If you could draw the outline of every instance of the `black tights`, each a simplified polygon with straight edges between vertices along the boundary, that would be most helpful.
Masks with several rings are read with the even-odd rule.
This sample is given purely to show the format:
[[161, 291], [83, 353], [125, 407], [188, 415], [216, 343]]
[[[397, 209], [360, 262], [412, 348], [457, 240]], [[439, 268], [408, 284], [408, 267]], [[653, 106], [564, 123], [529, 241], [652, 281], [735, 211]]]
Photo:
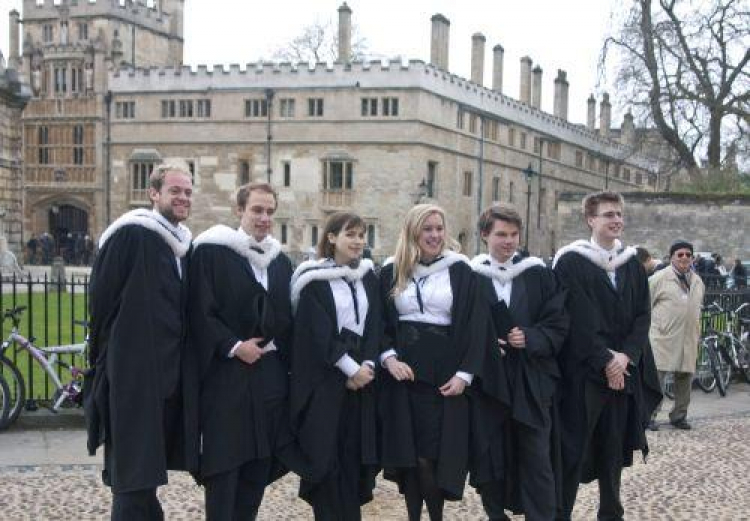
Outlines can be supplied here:
[[442, 494], [437, 485], [434, 466], [434, 462], [423, 458], [418, 458], [418, 469], [411, 470], [406, 473], [404, 485], [405, 485], [405, 497], [409, 521], [418, 521], [421, 519], [422, 503], [426, 503], [430, 521], [442, 521], [444, 500]]

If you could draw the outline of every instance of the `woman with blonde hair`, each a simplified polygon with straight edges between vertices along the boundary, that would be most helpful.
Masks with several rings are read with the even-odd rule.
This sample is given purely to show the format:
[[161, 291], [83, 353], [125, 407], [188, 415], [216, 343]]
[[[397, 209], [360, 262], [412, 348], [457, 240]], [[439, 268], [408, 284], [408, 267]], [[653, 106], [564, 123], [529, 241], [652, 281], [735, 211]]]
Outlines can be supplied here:
[[464, 256], [456, 252], [457, 243], [448, 235], [444, 210], [434, 205], [422, 204], [414, 207], [407, 213], [392, 262], [387, 261], [381, 272], [381, 294], [384, 305], [384, 334], [380, 361], [385, 368], [379, 400], [382, 434], [381, 456], [386, 478], [396, 481], [405, 497], [409, 520], [420, 520], [422, 504], [426, 503], [430, 519], [441, 520], [444, 500], [461, 500], [469, 462], [470, 402], [466, 393], [474, 376], [480, 371], [483, 354], [486, 312], [478, 303], [477, 280]]

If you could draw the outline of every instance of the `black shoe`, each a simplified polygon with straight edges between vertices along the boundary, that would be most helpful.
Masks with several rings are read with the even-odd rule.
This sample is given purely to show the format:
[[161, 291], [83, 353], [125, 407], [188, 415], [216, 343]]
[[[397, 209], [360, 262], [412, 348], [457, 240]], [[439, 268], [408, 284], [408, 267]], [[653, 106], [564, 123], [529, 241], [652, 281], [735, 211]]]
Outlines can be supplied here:
[[655, 432], [660, 430], [660, 427], [658, 423], [654, 420], [650, 420], [647, 426], [648, 430], [653, 431]]
[[677, 429], [684, 430], [690, 430], [693, 428], [692, 427], [685, 419], [681, 419], [681, 420], [670, 422], [673, 427]]

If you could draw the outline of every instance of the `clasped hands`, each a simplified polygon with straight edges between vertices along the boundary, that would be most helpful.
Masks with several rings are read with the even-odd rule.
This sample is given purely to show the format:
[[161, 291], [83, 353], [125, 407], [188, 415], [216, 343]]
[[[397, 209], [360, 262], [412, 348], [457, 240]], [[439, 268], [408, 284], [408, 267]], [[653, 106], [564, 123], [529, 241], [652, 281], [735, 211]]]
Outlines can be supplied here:
[[518, 327], [513, 327], [510, 331], [507, 336], [507, 341], [502, 339], [498, 338], [498, 343], [500, 347], [501, 354], [504, 356], [507, 353], [503, 347], [509, 345], [516, 349], [522, 349], [526, 347], [526, 342], [525, 335], [522, 329]]
[[625, 376], [629, 376], [628, 367], [630, 360], [626, 354], [620, 352], [609, 350], [613, 357], [607, 364], [605, 367], [605, 374], [607, 379], [608, 387], [614, 390], [622, 390], [625, 386]]
[[[400, 361], [394, 356], [389, 356], [384, 362], [385, 367], [396, 381], [414, 380], [414, 375], [413, 371], [408, 364]], [[454, 396], [461, 395], [464, 391], [467, 384], [464, 380], [457, 376], [453, 376], [450, 380], [439, 388], [439, 390], [443, 396]]]

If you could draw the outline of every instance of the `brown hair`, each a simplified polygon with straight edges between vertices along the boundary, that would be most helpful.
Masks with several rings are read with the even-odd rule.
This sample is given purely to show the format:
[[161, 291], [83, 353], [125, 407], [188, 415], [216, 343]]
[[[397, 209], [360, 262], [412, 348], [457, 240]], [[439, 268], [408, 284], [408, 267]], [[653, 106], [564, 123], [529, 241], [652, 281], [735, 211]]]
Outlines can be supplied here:
[[495, 205], [485, 210], [480, 216], [478, 222], [478, 229], [480, 236], [489, 234], [494, 226], [494, 222], [500, 220], [517, 226], [520, 232], [523, 227], [523, 222], [519, 213], [514, 209], [505, 205]]
[[624, 208], [624, 199], [620, 193], [611, 191], [602, 191], [600, 192], [592, 193], [585, 196], [582, 203], [584, 218], [595, 217], [598, 211], [599, 205], [603, 203], [611, 203], [618, 204]]
[[357, 214], [346, 212], [337, 212], [330, 215], [326, 221], [323, 231], [319, 239], [317, 247], [317, 252], [318, 258], [334, 258], [335, 254], [335, 245], [328, 240], [328, 234], [338, 235], [343, 230], [349, 230], [353, 228], [359, 228], [365, 231], [366, 227], [362, 218]]
[[237, 191], [236, 196], [237, 207], [241, 210], [244, 210], [247, 203], [250, 197], [250, 193], [253, 191], [259, 191], [273, 195], [275, 203], [275, 207], [278, 207], [278, 195], [272, 186], [272, 185], [266, 182], [254, 181], [241, 186]]

